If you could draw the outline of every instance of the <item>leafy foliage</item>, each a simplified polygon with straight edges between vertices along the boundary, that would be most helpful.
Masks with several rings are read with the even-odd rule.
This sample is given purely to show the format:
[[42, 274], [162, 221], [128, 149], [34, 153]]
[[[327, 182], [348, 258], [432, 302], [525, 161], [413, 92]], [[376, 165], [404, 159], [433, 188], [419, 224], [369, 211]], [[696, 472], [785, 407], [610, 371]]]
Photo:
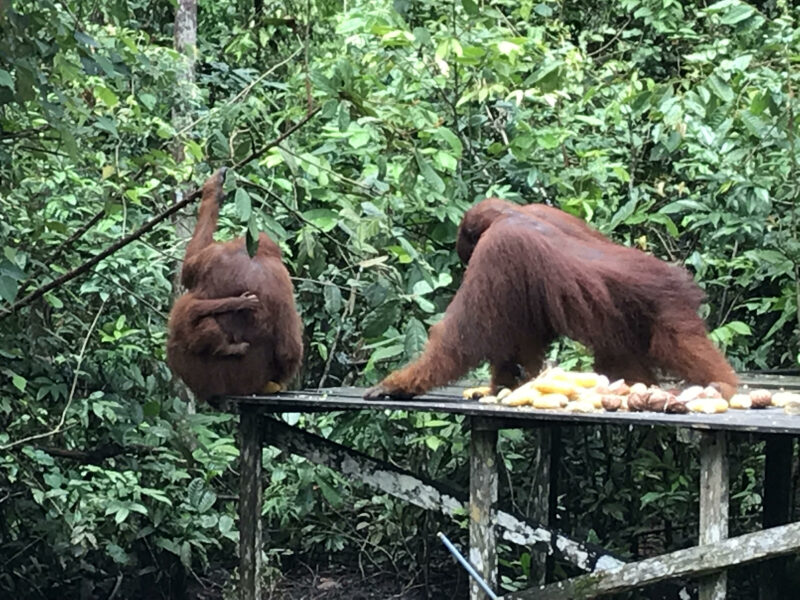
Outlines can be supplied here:
[[[258, 160], [240, 166], [221, 220], [221, 237], [264, 229], [280, 243], [295, 279], [297, 299], [307, 329], [303, 385], [370, 384], [417, 353], [461, 280], [453, 243], [465, 207], [488, 195], [554, 204], [585, 218], [617, 240], [688, 265], [709, 294], [708, 323], [737, 368], [796, 368], [798, 324], [797, 136], [800, 41], [798, 10], [791, 2], [609, 0], [605, 2], [350, 2], [264, 3], [227, 0], [200, 3], [197, 77], [194, 85], [183, 80], [184, 61], [172, 48], [173, 3], [20, 0], [0, 7], [0, 309], [71, 269], [165, 209], [176, 189], [189, 189], [219, 165], [237, 163], [302, 117], [310, 105], [322, 107], [316, 118]], [[236, 450], [230, 416], [187, 411], [164, 365], [164, 327], [183, 241], [167, 221], [105, 260], [95, 270], [0, 320], [0, 531], [3, 535], [1, 588], [27, 597], [36, 588], [72, 593], [83, 564], [84, 585], [108, 591], [123, 572], [127, 595], [136, 595], [135, 585], [181, 584], [183, 569], [232, 564]], [[564, 489], [586, 492], [561, 496], [562, 527], [635, 555], [648, 553], [630, 541], [656, 522], [689, 522], [696, 477], [691, 446], [670, 447], [665, 433], [588, 432], [570, 434], [563, 469]], [[275, 553], [360, 551], [376, 563], [418, 564], [428, 557], [416, 544], [431, 516], [343, 481], [339, 475], [269, 450], [264, 453], [271, 479], [264, 516], [276, 534]], [[461, 420], [409, 413], [288, 417], [328, 437], [456, 483], [464, 480], [465, 440]], [[501, 443], [515, 499], [527, 491], [530, 438], [510, 432]], [[758, 509], [757, 452], [744, 452], [736, 489], [745, 517]], [[552, 351], [566, 366], [591, 363], [578, 345], [563, 340]], [[524, 561], [509, 547], [505, 585], [519, 585]], [[172, 111], [190, 113], [189, 125], [176, 126]], [[679, 545], [681, 536], [672, 532], [658, 543]]]

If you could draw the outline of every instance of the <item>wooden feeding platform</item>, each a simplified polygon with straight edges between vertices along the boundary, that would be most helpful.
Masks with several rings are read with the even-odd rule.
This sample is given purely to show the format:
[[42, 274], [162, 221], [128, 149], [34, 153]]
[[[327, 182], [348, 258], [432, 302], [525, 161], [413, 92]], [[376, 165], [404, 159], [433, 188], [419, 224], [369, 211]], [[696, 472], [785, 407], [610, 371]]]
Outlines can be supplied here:
[[[732, 410], [719, 414], [669, 414], [649, 412], [607, 412], [579, 413], [506, 406], [461, 399], [462, 387], [448, 387], [413, 400], [363, 401], [361, 388], [334, 388], [286, 392], [269, 396], [227, 397], [216, 400], [217, 408], [240, 413], [241, 475], [239, 511], [241, 600], [260, 600], [261, 512], [262, 492], [261, 451], [265, 443], [304, 457], [422, 508], [450, 515], [469, 514], [469, 560], [493, 589], [497, 589], [496, 539], [539, 549], [562, 558], [587, 573], [567, 580], [501, 596], [508, 600], [538, 600], [591, 598], [650, 586], [668, 580], [699, 579], [699, 600], [721, 600], [727, 597], [726, 568], [764, 560], [759, 600], [773, 600], [794, 597], [786, 588], [784, 561], [775, 558], [800, 551], [800, 522], [790, 523], [791, 477], [794, 437], [800, 436], [800, 415], [789, 415], [781, 409]], [[700, 504], [699, 545], [629, 564], [600, 547], [578, 541], [546, 525], [547, 506], [550, 495], [548, 472], [558, 457], [551, 455], [551, 433], [564, 425], [578, 426], [606, 424], [639, 427], [659, 426], [693, 430], [700, 438]], [[290, 412], [306, 413], [355, 410], [366, 411], [401, 410], [459, 414], [470, 418], [470, 488], [467, 494], [284, 423], [274, 416]], [[746, 432], [762, 436], [766, 441], [763, 530], [728, 539], [728, 432]], [[536, 476], [540, 522], [533, 522], [498, 506], [497, 430], [510, 428], [538, 428], [541, 458]], [[742, 375], [742, 386], [800, 390], [800, 378], [771, 375]], [[486, 595], [474, 581], [470, 583], [470, 600], [484, 599]], [[685, 589], [675, 584], [668, 593], [675, 598], [689, 598]]]

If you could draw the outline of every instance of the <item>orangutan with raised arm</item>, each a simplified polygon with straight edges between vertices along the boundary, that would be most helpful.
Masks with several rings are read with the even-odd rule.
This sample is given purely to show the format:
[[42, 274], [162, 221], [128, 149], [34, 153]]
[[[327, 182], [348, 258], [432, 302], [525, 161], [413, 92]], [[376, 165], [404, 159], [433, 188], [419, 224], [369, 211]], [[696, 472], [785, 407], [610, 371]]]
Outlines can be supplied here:
[[168, 325], [167, 360], [170, 367], [202, 401], [216, 395], [246, 395], [265, 392], [269, 384], [284, 384], [298, 371], [302, 358], [302, 325], [294, 304], [293, 287], [287, 270], [282, 262], [280, 249], [265, 233], [259, 234], [257, 254], [248, 256], [244, 237], [225, 242], [214, 242], [226, 169], [220, 169], [205, 182], [195, 230], [186, 252], [180, 280], [187, 290], [173, 305]]

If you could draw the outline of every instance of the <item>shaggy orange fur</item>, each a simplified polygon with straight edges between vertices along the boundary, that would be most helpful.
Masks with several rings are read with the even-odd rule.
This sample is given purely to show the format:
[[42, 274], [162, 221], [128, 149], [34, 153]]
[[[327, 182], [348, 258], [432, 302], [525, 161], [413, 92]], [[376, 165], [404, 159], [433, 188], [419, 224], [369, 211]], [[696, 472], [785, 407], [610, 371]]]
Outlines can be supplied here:
[[302, 359], [302, 326], [294, 304], [293, 287], [287, 270], [282, 262], [280, 249], [265, 233], [260, 233], [257, 253], [252, 258], [248, 255], [243, 237], [227, 242], [213, 242], [213, 236], [216, 231], [225, 172], [222, 168], [205, 182], [195, 231], [186, 251], [181, 278], [188, 291], [177, 300], [171, 312], [168, 327], [167, 360], [170, 367], [202, 401], [216, 395], [245, 395], [263, 392], [268, 382], [285, 383], [297, 372]]
[[461, 286], [448, 307], [442, 321], [431, 328], [428, 344], [418, 360], [390, 375], [364, 395], [368, 398], [388, 397], [409, 398], [458, 379], [486, 359], [490, 362], [493, 389], [516, 386], [519, 364], [530, 378], [540, 372], [547, 347], [559, 336], [567, 336], [591, 348], [595, 354], [595, 369], [612, 377], [655, 384], [657, 367], [698, 384], [718, 383], [727, 398], [735, 392], [738, 380], [732, 368], [708, 338], [705, 326], [697, 311], [705, 295], [686, 270], [635, 249], [616, 244], [574, 216], [544, 205], [519, 206], [493, 197], [470, 208], [461, 222], [457, 244], [458, 255], [468, 264]]

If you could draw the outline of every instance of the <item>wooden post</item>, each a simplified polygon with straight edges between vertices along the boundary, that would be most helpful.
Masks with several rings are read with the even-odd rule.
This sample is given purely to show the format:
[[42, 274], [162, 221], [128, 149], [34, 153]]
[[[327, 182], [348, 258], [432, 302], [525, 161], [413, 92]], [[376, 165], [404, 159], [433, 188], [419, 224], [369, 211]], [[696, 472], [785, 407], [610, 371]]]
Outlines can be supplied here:
[[[700, 453], [700, 487], [699, 546], [724, 541], [728, 536], [729, 490], [729, 476], [726, 433], [722, 431], [708, 431], [701, 434]], [[725, 600], [727, 587], [727, 574], [723, 571], [701, 580], [699, 586], [699, 600]]]
[[[532, 473], [533, 481], [533, 499], [534, 505], [531, 511], [530, 518], [546, 527], [552, 526], [550, 506], [551, 480], [552, 469], [557, 468], [551, 464], [552, 457], [552, 442], [551, 427], [543, 426], [535, 430], [536, 439]], [[540, 549], [535, 547], [531, 549], [530, 577], [529, 582], [536, 585], [542, 585], [547, 582], [548, 564], [549, 547]]]
[[241, 406], [239, 429], [241, 438], [240, 443], [239, 535], [240, 570], [239, 574], [240, 600], [261, 600], [261, 555], [262, 547], [261, 524], [262, 490], [262, 440], [259, 415], [247, 407]]
[[[478, 418], [473, 418], [471, 422], [470, 465], [469, 537], [470, 543], [469, 559], [472, 565], [488, 584], [491, 589], [497, 591], [497, 559], [494, 530], [495, 514], [498, 492], [497, 459], [497, 431], [490, 423]], [[486, 595], [475, 581], [470, 580], [470, 600], [486, 600]]]
[[[762, 525], [765, 529], [788, 523], [790, 519], [792, 484], [791, 479], [794, 444], [792, 435], [767, 435], [764, 484]], [[790, 596], [787, 586], [786, 575], [786, 558], [780, 558], [766, 562], [762, 565], [759, 581], [759, 600], [779, 600]]]

